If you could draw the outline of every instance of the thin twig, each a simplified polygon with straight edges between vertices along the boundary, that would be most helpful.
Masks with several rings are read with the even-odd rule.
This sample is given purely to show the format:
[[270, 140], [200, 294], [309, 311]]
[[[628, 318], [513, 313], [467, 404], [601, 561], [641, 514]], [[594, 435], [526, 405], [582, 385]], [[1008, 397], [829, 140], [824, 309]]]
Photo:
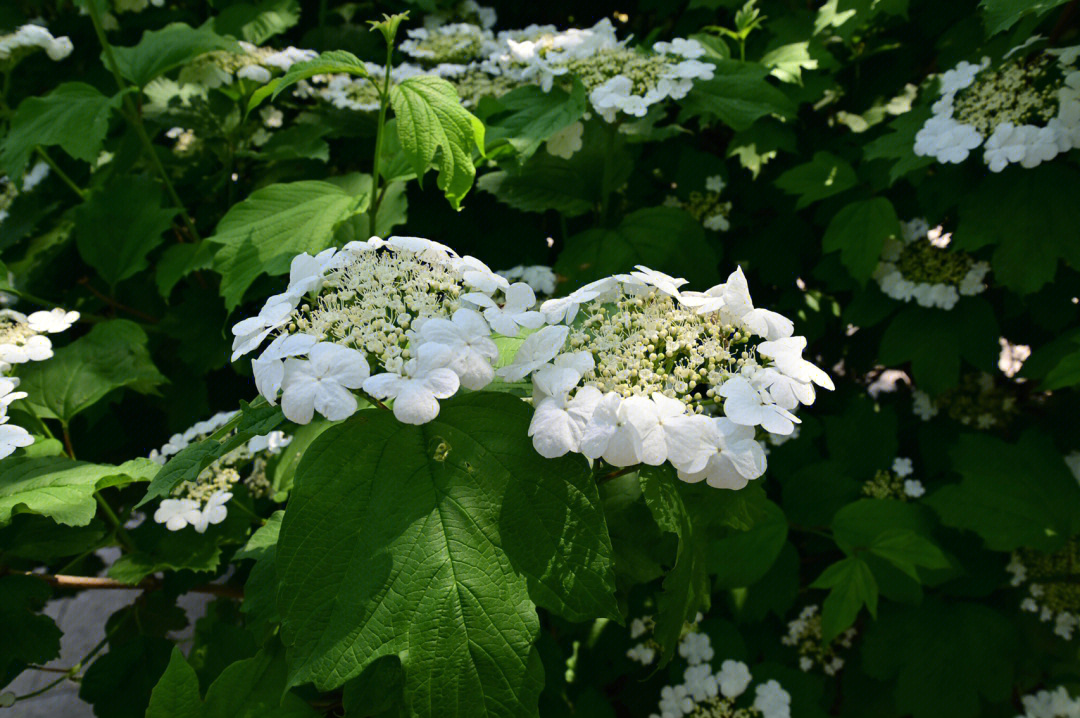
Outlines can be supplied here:
[[[29, 572], [25, 572], [25, 575], [37, 578], [46, 582], [55, 587], [60, 588], [79, 590], [142, 590], [147, 591], [158, 590], [162, 589], [162, 582], [155, 578], [148, 578], [136, 584], [131, 584], [108, 578], [88, 576], [59, 575]], [[243, 598], [243, 590], [231, 586], [216, 584], [205, 584], [188, 589], [193, 593], [202, 593], [224, 597]]]
[[597, 479], [597, 485], [601, 485], [607, 482], [633, 472], [637, 470], [638, 466], [629, 466], [616, 470]]

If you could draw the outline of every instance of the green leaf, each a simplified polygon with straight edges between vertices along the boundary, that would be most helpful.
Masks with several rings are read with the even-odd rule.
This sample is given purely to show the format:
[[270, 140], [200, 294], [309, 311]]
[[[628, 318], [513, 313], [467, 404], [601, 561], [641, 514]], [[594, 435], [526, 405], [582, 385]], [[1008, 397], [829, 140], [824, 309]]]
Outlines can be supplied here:
[[976, 298], [959, 302], [951, 311], [913, 306], [906, 307], [897, 314], [883, 335], [879, 352], [879, 360], [887, 366], [894, 366], [910, 361], [913, 378], [917, 386], [932, 394], [937, 394], [958, 384], [962, 357], [978, 368], [989, 370], [995, 365], [999, 350], [995, 337], [999, 336], [997, 321], [989, 304], [984, 300]]
[[786, 95], [767, 81], [770, 70], [762, 65], [731, 60], [717, 60], [715, 74], [712, 80], [696, 81], [692, 90], [682, 101], [683, 113], [690, 117], [703, 115], [714, 116], [736, 130], [745, 130], [765, 115], [776, 115], [782, 117], [793, 117], [796, 107]]
[[40, 579], [28, 576], [0, 576], [0, 616], [5, 634], [0, 644], [0, 687], [2, 687], [28, 664], [44, 664], [59, 656], [61, 632], [51, 617], [39, 613], [52, 595], [51, 587]]
[[303, 159], [318, 160], [326, 163], [329, 159], [329, 145], [322, 137], [328, 132], [325, 127], [313, 124], [297, 124], [275, 132], [257, 154], [258, 158], [265, 161], [283, 161]]
[[900, 223], [889, 199], [878, 197], [849, 204], [834, 215], [825, 232], [823, 240], [824, 252], [841, 251], [840, 260], [855, 279], [864, 285], [877, 267], [882, 249], [887, 238], [900, 236]]
[[796, 148], [794, 132], [788, 127], [776, 121], [764, 121], [756, 123], [749, 129], [736, 133], [728, 144], [727, 157], [738, 157], [741, 166], [750, 171], [753, 179], [757, 179], [761, 170], [767, 163], [776, 158], [780, 151], [794, 153]]
[[857, 179], [855, 172], [849, 163], [833, 154], [821, 151], [815, 153], [811, 161], [788, 170], [775, 180], [775, 185], [789, 194], [800, 195], [795, 208], [802, 209], [817, 201], [840, 193], [856, 185]]
[[497, 99], [499, 110], [493, 122], [489, 116], [486, 125], [487, 154], [491, 156], [497, 152], [500, 145], [509, 145], [522, 160], [533, 155], [548, 138], [580, 119], [586, 110], [585, 88], [577, 81], [569, 94], [556, 87], [545, 93], [538, 85], [528, 85], [517, 88]]
[[402, 149], [417, 175], [421, 178], [438, 154], [438, 186], [455, 209], [460, 209], [461, 201], [472, 186], [475, 173], [472, 157], [474, 145], [483, 156], [485, 144], [484, 125], [462, 106], [453, 85], [443, 79], [431, 76], [420, 76], [407, 79], [389, 89], [390, 102], [396, 117], [398, 136]]
[[870, 547], [871, 552], [889, 561], [895, 566], [915, 580], [920, 580], [916, 568], [921, 567], [932, 569], [948, 569], [951, 564], [938, 546], [928, 539], [910, 530], [891, 530], [882, 532]]
[[988, 607], [970, 603], [943, 604], [940, 600], [927, 600], [921, 606], [890, 611], [868, 627], [865, 637], [863, 666], [868, 674], [880, 680], [896, 677], [894, 690], [897, 713], [915, 718], [975, 718], [986, 714], [979, 696], [995, 705], [1009, 702], [1013, 680], [1013, 664], [1017, 641], [1015, 629], [1003, 614]]
[[995, 280], [1020, 294], [1035, 292], [1054, 279], [1059, 259], [1063, 259], [1075, 268], [1080, 266], [1080, 244], [1076, 235], [1076, 227], [1080, 226], [1080, 203], [1071, 201], [1074, 188], [1080, 185], [1080, 171], [1066, 163], [1045, 163], [1039, 167], [1007, 173], [989, 173], [975, 189], [966, 193], [960, 205], [959, 218], [954, 238], [959, 249], [974, 250], [990, 245], [995, 246], [991, 261]]
[[232, 560], [251, 559], [255, 561], [244, 587], [244, 597], [241, 610], [247, 617], [245, 623], [248, 629], [257, 635], [269, 635], [275, 625], [280, 623], [276, 602], [278, 588], [275, 565], [277, 552], [277, 543], [284, 511], [276, 511], [252, 536], [243, 549], [235, 554]]
[[35, 147], [58, 145], [73, 158], [92, 163], [96, 161], [106, 135], [112, 110], [119, 106], [120, 96], [107, 97], [93, 87], [83, 83], [72, 82], [62, 84], [43, 97], [29, 97], [20, 104], [11, 124], [11, 128], [0, 149], [0, 162], [10, 177], [21, 177]]
[[808, 41], [785, 44], [775, 48], [766, 53], [761, 59], [761, 64], [770, 69], [770, 73], [783, 82], [802, 84], [802, 69], [813, 70], [818, 68], [818, 60], [811, 57]]
[[136, 547], [133, 552], [125, 553], [109, 567], [108, 577], [134, 586], [147, 577], [159, 572], [191, 571], [197, 573], [207, 573], [217, 569], [221, 561], [221, 543], [234, 535], [242, 535], [249, 523], [247, 517], [234, 510], [229, 513], [224, 523], [209, 527], [206, 532], [201, 534], [191, 529], [179, 531], [170, 531], [163, 525], [148, 519], [129, 532]]
[[141, 393], [148, 393], [166, 380], [153, 364], [146, 346], [147, 336], [139, 325], [131, 321], [116, 319], [95, 324], [89, 333], [68, 345], [57, 349], [50, 361], [28, 363], [20, 366], [17, 372], [21, 379], [20, 390], [30, 393], [26, 401], [33, 404], [39, 416], [67, 421], [114, 390], [123, 387], [129, 387]]
[[74, 211], [76, 240], [80, 255], [111, 286], [148, 268], [147, 254], [162, 242], [162, 233], [170, 228], [172, 218], [178, 211], [174, 208], [163, 208], [164, 196], [157, 183], [148, 177], [139, 175], [128, 175], [115, 178], [107, 187], [97, 191]]
[[644, 264], [658, 270], [685, 277], [695, 286], [710, 286], [717, 277], [717, 257], [700, 224], [689, 214], [681, 209], [669, 207], [655, 207], [638, 210], [627, 215], [617, 227], [589, 229], [569, 238], [555, 265], [556, 272], [567, 277], [569, 286], [576, 286], [615, 273], [628, 271], [638, 264]]
[[641, 488], [647, 505], [656, 521], [662, 529], [677, 536], [679, 540], [675, 563], [663, 582], [663, 591], [657, 601], [658, 612], [654, 637], [662, 650], [661, 667], [672, 659], [685, 623], [693, 619], [696, 613], [707, 611], [710, 605], [710, 582], [707, 570], [707, 554], [708, 538], [704, 528], [694, 522], [680, 494], [676, 479], [670, 469], [646, 467], [640, 473]]
[[274, 641], [251, 658], [239, 661], [227, 667], [206, 691], [204, 718], [315, 718], [320, 715], [298, 696], [291, 692], [281, 693], [287, 678], [285, 652], [278, 642]]
[[226, 6], [213, 21], [214, 29], [218, 34], [229, 35], [256, 45], [261, 45], [269, 38], [281, 33], [296, 25], [300, 18], [300, 5], [298, 0], [258, 0], [254, 2], [242, 2]]
[[1068, 0], [983, 0], [980, 4], [988, 35], [994, 35], [1010, 28], [1023, 17], [1027, 14], [1032, 12], [1038, 15], [1044, 15], [1052, 9], [1068, 2]]
[[0, 545], [4, 546], [4, 555], [46, 562], [59, 558], [81, 554], [100, 543], [105, 537], [107, 532], [102, 521], [93, 520], [87, 525], [79, 527], [65, 526], [43, 516], [27, 513], [15, 513], [11, 518], [10, 523], [0, 529]]
[[360, 209], [367, 196], [361, 198], [330, 182], [309, 180], [268, 186], [255, 191], [246, 199], [230, 208], [219, 223], [214, 235], [205, 241], [223, 245], [214, 258], [214, 269], [222, 275], [221, 293], [230, 311], [239, 304], [245, 291], [259, 274], [281, 275], [288, 272], [292, 258], [303, 251], [314, 254], [334, 244], [333, 230], [337, 224]]
[[827, 644], [853, 625], [861, 608], [865, 605], [873, 617], [877, 615], [878, 587], [870, 568], [863, 559], [853, 556], [849, 556], [831, 565], [811, 584], [811, 588], [827, 588], [831, 589], [823, 604], [822, 615], [823, 642]]
[[387, 410], [365, 410], [320, 435], [303, 458], [280, 532], [276, 557], [283, 636], [290, 652], [290, 685], [313, 681], [318, 689], [333, 688], [357, 676], [381, 655], [399, 655], [405, 672], [406, 694], [415, 714], [426, 714], [430, 705], [451, 716], [509, 715], [534, 716], [543, 679], [539, 658], [532, 646], [539, 628], [533, 602], [578, 621], [585, 616], [617, 616], [610, 544], [594, 483], [584, 460], [576, 456], [547, 461], [536, 454], [526, 435], [531, 412], [518, 398], [480, 391], [443, 402], [438, 418], [423, 426], [400, 425]]
[[316, 75], [331, 74], [347, 74], [372, 79], [364, 63], [351, 53], [341, 50], [335, 50], [322, 53], [315, 59], [294, 63], [282, 77], [273, 80], [255, 91], [250, 98], [248, 105], [249, 112], [256, 107], [268, 96], [275, 98], [285, 89], [298, 82]]
[[145, 718], [202, 718], [202, 701], [200, 695], [198, 678], [194, 670], [186, 660], [178, 647], [174, 647], [165, 671], [153, 689]]
[[863, 145], [863, 155], [866, 160], [882, 159], [893, 160], [889, 172], [889, 185], [894, 184], [897, 180], [913, 171], [932, 165], [935, 161], [933, 157], [915, 155], [912, 150], [915, 140], [915, 136], [932, 113], [929, 107], [919, 107], [904, 113], [887, 124], [888, 132]]
[[177, 283], [185, 276], [195, 271], [209, 268], [213, 265], [214, 251], [219, 248], [214, 243], [205, 242], [176, 244], [165, 249], [155, 264], [156, 282], [159, 292], [163, 298], [168, 299]]
[[400, 661], [397, 656], [384, 656], [370, 664], [361, 675], [345, 684], [342, 693], [342, 704], [348, 718], [375, 716], [386, 718], [400, 715], [400, 706], [404, 703], [403, 690], [403, 674]]
[[236, 425], [235, 432], [220, 437], [221, 431], [204, 440], [187, 446], [175, 455], [155, 473], [146, 494], [136, 507], [142, 506], [154, 499], [167, 497], [177, 485], [184, 481], [194, 481], [206, 466], [254, 437], [268, 434], [285, 420], [279, 407], [263, 403], [259, 405], [248, 405], [241, 402], [241, 415]]
[[1062, 357], [1044, 377], [1039, 386], [1044, 391], [1051, 391], [1080, 384], [1080, 345], [1076, 350]]
[[960, 484], [943, 487], [927, 499], [946, 525], [972, 530], [982, 537], [989, 549], [996, 551], [1009, 551], [1022, 547], [1030, 547], [1047, 551], [1056, 549], [1080, 530], [1080, 488], [1048, 436], [1036, 434], [1033, 429], [1011, 444], [988, 435], [962, 434], [951, 456], [956, 470], [963, 477]]
[[107, 653], [98, 657], [83, 674], [79, 694], [80, 698], [94, 706], [94, 714], [99, 718], [135, 718], [146, 713], [153, 689], [168, 666], [174, 646], [171, 641], [160, 637], [137, 634], [122, 642], [111, 642]]
[[[239, 45], [234, 41], [216, 34], [207, 27], [193, 28], [183, 23], [172, 23], [158, 30], [144, 32], [138, 44], [130, 47], [116, 47], [112, 48], [119, 74], [140, 88], [145, 87], [150, 81], [167, 72], [183, 65], [202, 54], [213, 51], [241, 52]], [[108, 65], [108, 61], [103, 52], [102, 62]]]
[[748, 586], [758, 581], [769, 571], [785, 544], [788, 533], [788, 523], [784, 513], [776, 504], [767, 499], [761, 487], [754, 485], [736, 492], [718, 492], [718, 497], [729, 503], [737, 502], [741, 504], [742, 514], [737, 521], [728, 519], [721, 528], [716, 528], [711, 532], [714, 537], [708, 546], [710, 573], [714, 574], [714, 590], [728, 589]]
[[32, 458], [15, 457], [5, 459], [0, 477], [0, 525], [10, 520], [13, 512], [22, 511], [48, 516], [59, 523], [71, 526], [86, 526], [93, 519], [97, 509], [94, 493], [98, 489], [124, 482], [117, 477], [138, 481], [148, 481], [157, 467], [147, 459], [135, 459], [118, 466], [73, 461], [64, 457], [50, 457]]

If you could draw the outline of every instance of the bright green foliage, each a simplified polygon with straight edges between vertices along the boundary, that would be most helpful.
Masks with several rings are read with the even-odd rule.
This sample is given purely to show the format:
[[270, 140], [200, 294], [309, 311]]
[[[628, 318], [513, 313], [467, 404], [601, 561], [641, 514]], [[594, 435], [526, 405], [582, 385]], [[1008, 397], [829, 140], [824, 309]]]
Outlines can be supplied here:
[[258, 0], [254, 2], [241, 2], [228, 5], [214, 18], [214, 29], [218, 34], [229, 35], [254, 44], [258, 44], [296, 25], [300, 18], [300, 3], [296, 0]]
[[364, 64], [354, 55], [346, 51], [334, 51], [324, 52], [315, 59], [294, 63], [283, 76], [260, 88], [252, 95], [248, 107], [253, 108], [259, 104], [268, 96], [276, 97], [281, 92], [297, 82], [320, 74], [349, 74], [367, 78], [374, 82]]
[[819, 577], [811, 584], [812, 588], [831, 589], [824, 603], [822, 613], [822, 629], [824, 642], [828, 643], [853, 624], [861, 608], [865, 605], [871, 615], [876, 618], [878, 602], [878, 586], [867, 562], [856, 556], [848, 556], [825, 569]]
[[823, 238], [823, 249], [827, 252], [840, 251], [840, 259], [853, 277], [861, 283], [865, 283], [876, 268], [886, 239], [899, 237], [900, 227], [896, 213], [890, 201], [880, 197], [849, 204], [836, 213], [825, 231]]
[[487, 154], [494, 157], [501, 143], [509, 145], [522, 160], [536, 153], [546, 139], [580, 119], [586, 110], [585, 88], [577, 82], [570, 93], [555, 88], [545, 93], [538, 87], [527, 85], [513, 90], [492, 103], [497, 108], [486, 119], [486, 130]]
[[163, 207], [164, 195], [153, 180], [143, 175], [121, 179], [111, 187], [108, 193], [94, 195], [76, 210], [75, 228], [77, 244], [82, 257], [111, 287], [148, 267], [147, 254], [162, 242], [162, 234], [170, 227], [177, 210]]
[[59, 146], [72, 157], [87, 162], [95, 162], [108, 130], [110, 114], [119, 106], [119, 97], [107, 97], [90, 85], [78, 82], [70, 82], [60, 85], [43, 97], [30, 97], [22, 104], [0, 149], [0, 162], [9, 175], [16, 177], [21, 176], [34, 151], [35, 146]]
[[153, 364], [148, 350], [146, 332], [137, 324], [128, 320], [118, 319], [95, 325], [88, 334], [58, 350], [50, 361], [25, 364], [19, 370], [22, 390], [32, 393], [35, 410], [39, 416], [57, 418], [66, 422], [116, 389], [127, 386], [140, 393], [150, 392], [166, 380]]
[[769, 71], [764, 66], [737, 62], [733, 60], [719, 60], [714, 79], [697, 83], [683, 105], [687, 115], [702, 115], [714, 117], [736, 130], [746, 130], [757, 120], [767, 115], [790, 117], [794, 112], [794, 105], [785, 94], [767, 81]]
[[[290, 685], [311, 682], [323, 689], [340, 686], [382, 655], [399, 655], [404, 669], [406, 691], [413, 713], [426, 714], [426, 706], [437, 705], [458, 715], [534, 715], [543, 672], [532, 645], [538, 628], [533, 602], [572, 618], [613, 615], [611, 551], [595, 488], [580, 458], [545, 460], [536, 455], [524, 435], [529, 413], [518, 400], [505, 395], [478, 393], [445, 402], [437, 419], [420, 427], [401, 425], [387, 411], [367, 410], [323, 433], [305, 454], [281, 529], [276, 558], [283, 637], [290, 653]], [[345, 562], [327, 549], [344, 535], [351, 536]]]
[[324, 181], [302, 181], [265, 187], [236, 205], [222, 218], [214, 234], [206, 241], [222, 245], [214, 257], [214, 269], [222, 275], [222, 294], [229, 310], [238, 305], [250, 284], [263, 272], [274, 275], [287, 273], [293, 256], [304, 251], [314, 254], [333, 244], [333, 230], [338, 223], [366, 207], [367, 195], [357, 196], [338, 186]]
[[137, 45], [130, 47], [117, 47], [113, 49], [117, 69], [122, 77], [143, 88], [151, 81], [165, 73], [186, 63], [204, 53], [212, 51], [239, 52], [240, 48], [235, 42], [220, 36], [205, 27], [193, 28], [184, 23], [173, 23], [159, 30], [145, 32]]
[[461, 106], [455, 90], [449, 82], [435, 77], [422, 76], [409, 79], [391, 87], [389, 98], [396, 117], [397, 131], [402, 150], [418, 177], [422, 177], [432, 162], [436, 162], [439, 175], [437, 184], [455, 209], [459, 209], [463, 198], [472, 186], [475, 172], [472, 156], [474, 146], [482, 155], [485, 147], [484, 124]]

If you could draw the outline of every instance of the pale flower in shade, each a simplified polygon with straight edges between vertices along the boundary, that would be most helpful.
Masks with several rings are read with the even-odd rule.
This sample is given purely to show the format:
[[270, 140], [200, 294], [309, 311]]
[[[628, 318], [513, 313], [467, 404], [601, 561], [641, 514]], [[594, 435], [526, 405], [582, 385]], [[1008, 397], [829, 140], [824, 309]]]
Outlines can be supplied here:
[[736, 698], [744, 693], [752, 680], [751, 674], [746, 664], [742, 662], [729, 659], [721, 663], [721, 669], [716, 675], [721, 694], [728, 698]]
[[169, 531], [179, 531], [189, 525], [195, 525], [201, 521], [201, 512], [199, 502], [191, 499], [163, 499], [153, 517], [156, 523], [164, 524]]
[[315, 410], [332, 422], [345, 419], [357, 410], [357, 401], [350, 389], [359, 389], [369, 376], [369, 367], [361, 351], [326, 342], [315, 345], [310, 351], [308, 359], [290, 358], [285, 361], [282, 383], [282, 411], [289, 420], [299, 424], [310, 423]]
[[372, 376], [363, 383], [363, 389], [377, 399], [394, 399], [393, 411], [396, 418], [404, 423], [417, 425], [426, 423], [436, 418], [439, 412], [439, 399], [445, 399], [455, 395], [460, 385], [459, 376], [449, 367], [454, 358], [452, 350], [444, 345], [433, 343], [425, 343], [417, 347], [415, 357], [405, 362], [400, 373], [383, 373]]
[[200, 511], [196, 510], [197, 516], [192, 515], [195, 520], [190, 522], [197, 533], [204, 533], [210, 525], [215, 525], [223, 522], [227, 516], [227, 510], [226, 503], [234, 496], [231, 492], [219, 490], [212, 494]]
[[79, 319], [80, 313], [76, 311], [67, 311], [61, 308], [55, 308], [51, 310], [44, 310], [31, 313], [27, 318], [28, 326], [37, 333], [59, 333], [67, 330]]

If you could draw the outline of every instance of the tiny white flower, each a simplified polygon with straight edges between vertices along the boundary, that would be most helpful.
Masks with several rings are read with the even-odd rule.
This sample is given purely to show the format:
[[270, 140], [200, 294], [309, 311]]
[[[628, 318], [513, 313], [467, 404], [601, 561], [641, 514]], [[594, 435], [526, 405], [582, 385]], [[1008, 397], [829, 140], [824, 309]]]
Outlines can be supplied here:
[[31, 361], [41, 361], [51, 358], [53, 354], [51, 342], [48, 338], [42, 335], [36, 335], [28, 338], [22, 345], [8, 344], [0, 344], [0, 362], [10, 364], [19, 364]]
[[647, 285], [656, 288], [661, 292], [675, 298], [679, 296], [679, 287], [687, 283], [686, 279], [672, 277], [666, 274], [649, 268], [642, 265], [636, 265], [636, 271], [630, 273], [631, 276], [643, 282]]
[[812, 363], [803, 359], [801, 355], [806, 346], [806, 338], [799, 336], [794, 336], [763, 342], [757, 346], [759, 354], [773, 359], [775, 367], [783, 374], [805, 384], [812, 382], [825, 389], [834, 390], [834, 385], [830, 377], [823, 371]]
[[647, 425], [650, 419], [655, 423], [655, 408], [651, 401], [643, 397], [633, 396], [625, 399], [615, 392], [608, 392], [597, 403], [580, 442], [581, 453], [591, 459], [601, 458], [612, 466], [623, 467], [641, 463], [642, 442], [638, 426]]
[[169, 531], [178, 531], [190, 524], [194, 525], [201, 520], [201, 510], [198, 502], [191, 499], [163, 499], [153, 517], [156, 523], [164, 524]]
[[754, 429], [749, 426], [741, 426], [724, 417], [708, 419], [710, 431], [707, 435], [708, 448], [704, 455], [705, 461], [688, 465], [689, 470], [679, 470], [678, 475], [681, 480], [693, 483], [705, 480], [708, 485], [715, 488], [740, 489], [746, 486], [749, 480], [755, 479], [764, 474], [766, 467], [766, 458], [763, 448], [754, 438]]
[[724, 189], [725, 183], [721, 175], [714, 175], [707, 178], [705, 184], [707, 191], [719, 193]]
[[747, 426], [759, 425], [771, 433], [786, 435], [792, 433], [795, 423], [802, 423], [797, 417], [778, 405], [766, 402], [760, 391], [754, 388], [746, 378], [735, 375], [716, 389], [717, 395], [724, 397], [724, 414], [735, 423]]
[[904, 492], [906, 496], [913, 498], [919, 498], [925, 494], [925, 489], [920, 480], [908, 479], [904, 481]]
[[417, 425], [426, 423], [436, 418], [439, 412], [438, 399], [445, 399], [455, 395], [460, 385], [459, 377], [449, 366], [453, 360], [453, 350], [443, 345], [430, 342], [417, 346], [415, 357], [404, 363], [401, 374], [385, 373], [372, 376], [364, 382], [364, 390], [376, 398], [394, 400], [393, 412], [396, 418], [404, 423]]
[[357, 410], [357, 399], [348, 389], [359, 389], [369, 376], [369, 368], [366, 360], [361, 352], [339, 345], [324, 342], [316, 345], [309, 351], [309, 359], [288, 358], [285, 362], [282, 383], [282, 411], [289, 420], [299, 424], [308, 424], [316, 410], [329, 420], [334, 421], [345, 419]]
[[17, 448], [25, 447], [34, 443], [33, 437], [22, 427], [16, 425], [4, 423], [8, 420], [6, 416], [0, 416], [0, 459], [12, 454]]
[[29, 327], [36, 332], [43, 333], [57, 333], [65, 331], [80, 318], [80, 313], [76, 311], [67, 311], [61, 308], [55, 308], [49, 311], [44, 310], [31, 313], [27, 318]]
[[584, 125], [579, 121], [566, 126], [548, 138], [545, 147], [549, 154], [569, 160], [583, 145], [582, 141]]
[[298, 299], [311, 292], [316, 292], [323, 286], [325, 270], [333, 264], [337, 249], [332, 247], [313, 256], [305, 252], [294, 257], [291, 262], [290, 269], [290, 279], [287, 291], [287, 295]]
[[530, 286], [522, 282], [518, 282], [509, 286], [504, 292], [505, 302], [500, 306], [484, 294], [472, 293], [465, 295], [464, 299], [483, 307], [483, 314], [493, 329], [500, 334], [510, 337], [516, 337], [520, 328], [537, 329], [545, 324], [545, 319], [542, 313], [531, 308], [536, 304], [535, 294]]
[[471, 390], [481, 390], [494, 379], [495, 372], [493, 366], [499, 355], [498, 347], [490, 338], [490, 329], [483, 316], [473, 310], [462, 308], [456, 311], [451, 319], [431, 318], [422, 323], [418, 333], [423, 342], [434, 342], [450, 348], [454, 356], [449, 367], [458, 374], [462, 386]]
[[733, 699], [742, 695], [752, 680], [751, 674], [746, 664], [742, 662], [729, 659], [721, 663], [721, 669], [716, 675], [721, 693], [727, 698]]
[[300, 298], [286, 293], [269, 297], [257, 316], [244, 319], [232, 327], [232, 334], [234, 335], [232, 361], [253, 350], [274, 330], [288, 323], [292, 312]]
[[906, 457], [897, 457], [892, 464], [892, 470], [899, 478], [905, 478], [913, 473], [913, 463], [911, 459]]
[[465, 285], [473, 288], [487, 295], [493, 294], [497, 290], [507, 291], [510, 285], [506, 278], [491, 270], [486, 264], [471, 256], [465, 256], [460, 259], [458, 263], [462, 273], [462, 279]]
[[745, 276], [739, 266], [729, 277], [723, 288], [723, 310], [744, 324], [755, 334], [769, 340], [776, 340], [790, 337], [795, 329], [791, 320], [775, 312], [755, 307], [752, 302]]
[[758, 685], [755, 690], [756, 695], [753, 706], [762, 712], [764, 718], [790, 718], [790, 706], [791, 696], [780, 685], [776, 680], [770, 680], [764, 684]]
[[267, 69], [259, 65], [254, 64], [250, 64], [239, 69], [236, 74], [238, 78], [247, 79], [260, 84], [264, 84], [270, 81], [271, 75]]

